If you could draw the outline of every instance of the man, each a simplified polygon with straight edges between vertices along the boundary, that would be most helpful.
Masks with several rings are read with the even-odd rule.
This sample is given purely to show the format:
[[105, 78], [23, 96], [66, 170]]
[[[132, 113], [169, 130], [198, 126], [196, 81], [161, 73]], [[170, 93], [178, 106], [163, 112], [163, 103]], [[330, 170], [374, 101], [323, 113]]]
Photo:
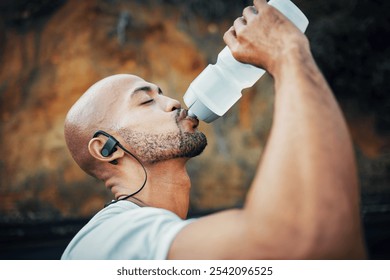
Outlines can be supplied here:
[[237, 60], [265, 68], [275, 79], [275, 102], [274, 121], [268, 142], [243, 208], [225, 211], [194, 220], [184, 221], [188, 210], [190, 183], [185, 166], [188, 159], [201, 153], [206, 145], [206, 137], [197, 129], [198, 121], [189, 117], [178, 101], [166, 97], [157, 86], [133, 75], [118, 75], [104, 79], [90, 88], [71, 109], [65, 122], [65, 137], [72, 156], [82, 169], [104, 182], [114, 195], [116, 200], [96, 215], [76, 236], [63, 254], [63, 259], [252, 259], [361, 258], [365, 257], [359, 212], [359, 194], [353, 150], [346, 125], [331, 91], [312, 58], [307, 38], [281, 14], [263, 0], [255, 0], [253, 6], [244, 9], [243, 14], [225, 34], [224, 39]]

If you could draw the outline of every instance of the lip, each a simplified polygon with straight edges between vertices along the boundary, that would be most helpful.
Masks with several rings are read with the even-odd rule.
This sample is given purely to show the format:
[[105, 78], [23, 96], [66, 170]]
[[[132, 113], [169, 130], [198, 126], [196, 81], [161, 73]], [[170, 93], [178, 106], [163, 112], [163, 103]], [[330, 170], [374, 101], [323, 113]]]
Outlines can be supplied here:
[[177, 122], [179, 122], [183, 120], [187, 120], [193, 123], [193, 127], [194, 129], [198, 127], [199, 123], [199, 120], [195, 117], [196, 118], [192, 117], [191, 118], [188, 114], [188, 110], [187, 109], [183, 109], [178, 113]]

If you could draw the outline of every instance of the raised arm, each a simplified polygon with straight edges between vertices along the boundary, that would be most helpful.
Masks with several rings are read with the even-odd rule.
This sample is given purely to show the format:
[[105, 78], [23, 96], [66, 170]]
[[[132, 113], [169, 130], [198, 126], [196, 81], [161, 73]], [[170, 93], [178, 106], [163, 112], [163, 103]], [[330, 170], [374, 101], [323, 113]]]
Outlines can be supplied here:
[[226, 33], [224, 38], [236, 59], [264, 68], [275, 78], [275, 106], [273, 124], [268, 142], [243, 209], [227, 211], [203, 218], [187, 227], [178, 235], [171, 248], [169, 258], [262, 258], [269, 259], [280, 258], [285, 259], [300, 258], [364, 258], [364, 251], [359, 213], [359, 193], [353, 149], [346, 125], [341, 112], [330, 89], [315, 63], [311, 54], [307, 38], [281, 14], [262, 0], [254, 0], [254, 7], [248, 7], [244, 10], [243, 17], [236, 20], [233, 27]]

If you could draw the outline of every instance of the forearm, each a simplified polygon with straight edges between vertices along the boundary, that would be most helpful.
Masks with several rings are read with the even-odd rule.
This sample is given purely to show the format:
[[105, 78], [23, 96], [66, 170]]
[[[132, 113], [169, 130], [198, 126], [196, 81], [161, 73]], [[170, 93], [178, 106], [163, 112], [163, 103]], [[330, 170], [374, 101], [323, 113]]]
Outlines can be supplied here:
[[[360, 241], [359, 204], [357, 177], [352, 145], [345, 122], [332, 93], [314, 61], [306, 45], [298, 51], [292, 51], [284, 57], [284, 61], [272, 69], [275, 82], [275, 107], [273, 124], [268, 142], [248, 197], [245, 207], [258, 222], [259, 226], [272, 225], [267, 232], [262, 229], [261, 233], [286, 242], [285, 246], [295, 247], [294, 241], [308, 240], [305, 246], [300, 246], [302, 256], [313, 249], [311, 244], [316, 239], [317, 253], [327, 255], [328, 249]], [[347, 250], [340, 247], [340, 255]]]
[[[275, 84], [275, 107], [273, 127], [264, 159], [264, 169], [271, 165], [275, 165], [280, 168], [279, 172], [292, 173], [291, 178], [281, 177], [282, 182], [297, 186], [297, 188], [308, 188], [308, 194], [316, 195], [317, 191], [324, 193], [329, 193], [333, 196], [344, 192], [353, 193], [357, 197], [357, 177], [351, 140], [344, 119], [337, 103], [327, 83], [318, 69], [309, 51], [301, 49], [288, 57], [285, 62], [274, 72]], [[265, 178], [269, 176], [274, 177], [270, 170], [264, 170]], [[325, 198], [321, 196], [317, 198], [321, 200]]]

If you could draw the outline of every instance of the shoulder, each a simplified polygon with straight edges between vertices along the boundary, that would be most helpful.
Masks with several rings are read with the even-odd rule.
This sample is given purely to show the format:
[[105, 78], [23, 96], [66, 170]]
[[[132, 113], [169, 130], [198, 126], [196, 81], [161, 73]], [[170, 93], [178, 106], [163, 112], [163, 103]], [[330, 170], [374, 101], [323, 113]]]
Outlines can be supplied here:
[[141, 208], [130, 202], [124, 201], [115, 204], [104, 209], [94, 216], [91, 220], [73, 239], [64, 253], [63, 258], [90, 259], [165, 259], [172, 241], [180, 230], [190, 222], [181, 219], [176, 215], [168, 210], [156, 208], [148, 207]]

